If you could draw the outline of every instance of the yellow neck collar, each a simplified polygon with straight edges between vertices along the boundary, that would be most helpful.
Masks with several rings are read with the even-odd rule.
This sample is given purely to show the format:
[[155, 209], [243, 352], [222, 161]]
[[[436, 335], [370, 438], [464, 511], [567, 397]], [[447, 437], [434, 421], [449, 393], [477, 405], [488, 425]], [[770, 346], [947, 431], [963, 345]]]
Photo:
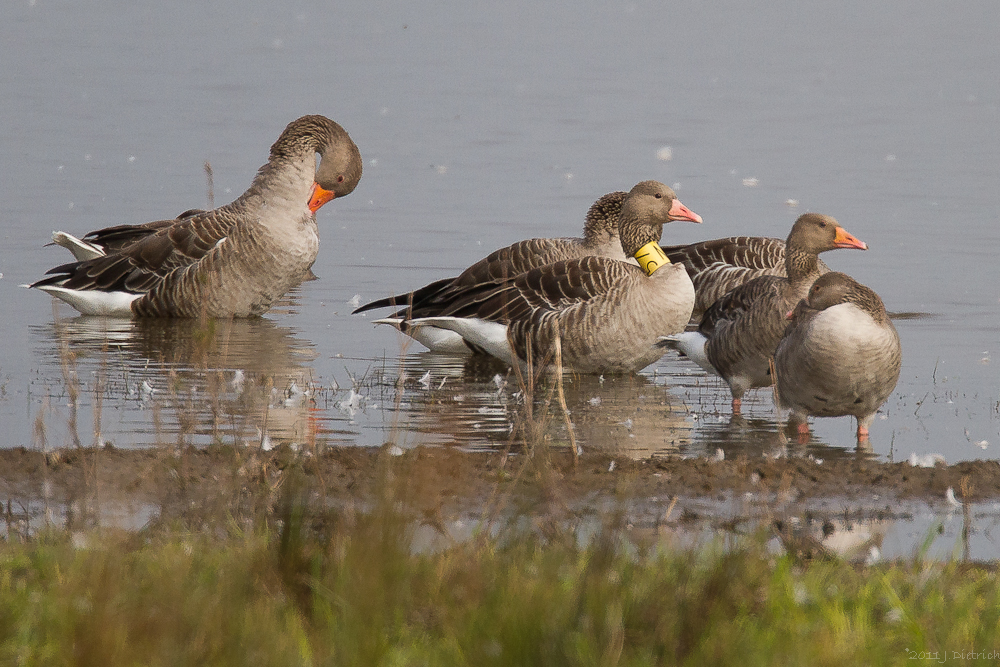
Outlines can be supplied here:
[[656, 270], [665, 265], [670, 264], [670, 260], [666, 256], [662, 249], [657, 242], [650, 242], [640, 248], [638, 252], [634, 255], [640, 266], [648, 275], [652, 275]]

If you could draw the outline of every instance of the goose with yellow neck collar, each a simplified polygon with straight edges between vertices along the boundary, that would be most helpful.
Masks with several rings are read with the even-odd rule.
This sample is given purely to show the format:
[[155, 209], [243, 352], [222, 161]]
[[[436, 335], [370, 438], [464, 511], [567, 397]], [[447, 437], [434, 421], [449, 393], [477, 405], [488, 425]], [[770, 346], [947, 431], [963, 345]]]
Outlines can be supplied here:
[[[428, 325], [417, 328], [409, 327], [405, 320], [411, 308], [418, 310], [424, 317], [438, 314], [446, 308], [456, 292], [478, 284], [510, 278], [544, 265], [593, 255], [631, 262], [636, 261], [624, 254], [618, 232], [621, 209], [628, 192], [617, 191], [602, 196], [590, 208], [586, 216], [583, 238], [534, 238], [520, 241], [497, 250], [473, 264], [456, 277], [438, 280], [411, 292], [392, 296], [371, 302], [356, 309], [354, 314], [385, 307], [394, 307], [398, 309], [393, 315], [373, 322], [393, 326], [434, 351], [455, 354], [468, 354], [473, 351], [457, 333]], [[673, 205], [672, 218], [700, 222], [701, 218], [675, 199]]]
[[655, 344], [660, 337], [682, 331], [691, 314], [694, 303], [694, 287], [683, 266], [671, 264], [658, 246], [664, 224], [679, 219], [702, 221], [682, 205], [669, 187], [656, 181], [644, 181], [634, 186], [623, 202], [619, 220], [619, 234], [625, 256], [635, 258], [642, 266], [597, 255], [545, 264], [511, 278], [489, 281], [452, 292], [447, 304], [438, 304], [430, 315], [415, 307], [405, 323], [409, 327], [433, 326], [458, 333], [469, 347], [486, 352], [510, 364], [543, 366], [552, 364], [558, 338], [563, 368], [586, 373], [636, 372], [658, 359], [665, 350]]

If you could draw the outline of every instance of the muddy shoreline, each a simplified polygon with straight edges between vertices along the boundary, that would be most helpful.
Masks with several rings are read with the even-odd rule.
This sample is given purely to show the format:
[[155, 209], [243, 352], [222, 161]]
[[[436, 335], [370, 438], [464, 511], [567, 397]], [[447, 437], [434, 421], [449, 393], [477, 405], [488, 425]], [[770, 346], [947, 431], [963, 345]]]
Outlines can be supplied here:
[[991, 459], [924, 468], [907, 462], [887, 463], [860, 456], [818, 461], [812, 458], [772, 458], [765, 456], [718, 461], [702, 458], [662, 458], [639, 461], [594, 454], [579, 457], [576, 463], [566, 451], [552, 451], [528, 457], [522, 454], [469, 452], [440, 447], [419, 447], [406, 451], [395, 448], [331, 448], [320, 454], [301, 455], [283, 447], [270, 451], [220, 446], [177, 450], [74, 449], [43, 453], [23, 448], [0, 450], [0, 498], [5, 501], [70, 503], [90, 495], [112, 500], [169, 506], [178, 503], [212, 503], [281, 485], [293, 470], [299, 484], [317, 494], [343, 502], [363, 500], [382, 485], [388, 476], [405, 482], [406, 495], [417, 505], [462, 511], [498, 495], [554, 494], [568, 502], [601, 496], [609, 498], [696, 498], [722, 501], [748, 494], [801, 501], [828, 499], [885, 504], [906, 500], [921, 500], [931, 504], [944, 501], [950, 487], [959, 501], [981, 502], [1000, 498], [1000, 462]]

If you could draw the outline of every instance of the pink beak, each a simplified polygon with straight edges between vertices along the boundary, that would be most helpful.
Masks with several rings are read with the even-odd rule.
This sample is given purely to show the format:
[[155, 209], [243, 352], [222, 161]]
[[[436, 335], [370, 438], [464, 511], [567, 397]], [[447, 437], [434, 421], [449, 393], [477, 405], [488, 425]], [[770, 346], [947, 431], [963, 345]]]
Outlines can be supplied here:
[[673, 220], [685, 220], [697, 223], [702, 223], [702, 218], [682, 204], [679, 200], [675, 199], [668, 213], [672, 221]]

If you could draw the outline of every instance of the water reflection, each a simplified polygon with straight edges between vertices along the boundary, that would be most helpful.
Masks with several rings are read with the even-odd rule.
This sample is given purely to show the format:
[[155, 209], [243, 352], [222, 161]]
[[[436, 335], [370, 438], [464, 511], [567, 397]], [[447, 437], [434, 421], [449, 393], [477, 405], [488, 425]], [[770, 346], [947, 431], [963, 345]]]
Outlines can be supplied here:
[[74, 316], [30, 329], [42, 368], [37, 377], [38, 412], [32, 417], [45, 426], [36, 433], [36, 445], [54, 447], [111, 443], [117, 446], [239, 444], [251, 446], [380, 445], [389, 442], [404, 448], [419, 445], [457, 446], [474, 450], [532, 446], [542, 443], [565, 448], [573, 441], [580, 449], [640, 458], [676, 453], [690, 444], [692, 426], [686, 410], [664, 385], [647, 376], [598, 377], [568, 374], [563, 380], [564, 398], [572, 427], [571, 434], [552, 379], [542, 379], [530, 390], [504, 365], [488, 357], [457, 357], [424, 352], [385, 361], [342, 387], [314, 371], [320, 356], [315, 345], [269, 319], [197, 321], [185, 320], [124, 320]]
[[872, 442], [881, 443], [882, 435], [877, 431], [863, 450], [833, 444], [817, 432], [822, 420], [813, 420], [808, 438], [802, 441], [794, 431], [788, 432], [785, 428], [787, 415], [776, 409], [770, 388], [762, 388], [748, 393], [744, 400], [742, 416], [732, 416], [729, 390], [720, 378], [706, 374], [703, 370], [695, 368], [685, 360], [667, 355], [660, 361], [657, 368], [667, 374], [672, 395], [694, 424], [689, 444], [680, 451], [685, 455], [732, 458], [740, 456], [810, 456], [823, 459], [857, 455], [870, 456], [878, 449], [871, 446]]
[[[76, 317], [30, 328], [42, 369], [39, 380], [45, 401], [38, 418], [49, 425], [47, 445], [111, 443], [121, 446], [175, 443], [182, 445], [227, 441], [268, 445], [277, 440], [306, 445], [314, 441], [314, 385], [310, 363], [318, 355], [313, 345], [270, 320], [126, 320], [89, 317]], [[93, 438], [81, 434], [84, 423], [93, 423]]]
[[[404, 356], [394, 379], [384, 378], [383, 386], [394, 384], [399, 390], [394, 396], [397, 440], [404, 444], [455, 444], [472, 449], [532, 446], [540, 441], [556, 447], [570, 447], [571, 435], [553, 378], [542, 378], [529, 390], [526, 381], [509, 371], [505, 365], [484, 357], [460, 357], [424, 352]], [[583, 451], [599, 451], [638, 459], [674, 453], [691, 441], [691, 424], [685, 411], [665, 386], [646, 376], [636, 375], [603, 377], [572, 374], [563, 379], [564, 398], [572, 427], [572, 438]]]
[[379, 378], [383, 387], [392, 387], [393, 392], [386, 404], [392, 426], [386, 438], [401, 446], [456, 444], [472, 449], [488, 449], [507, 445], [513, 431], [521, 403], [511, 386], [506, 367], [493, 359], [479, 356], [464, 357], [423, 352], [403, 356], [399, 366]]
[[850, 450], [832, 446], [814, 433], [806, 444], [787, 439], [769, 398], [763, 391], [748, 400], [746, 416], [733, 421], [714, 379], [683, 369], [678, 362], [663, 361], [653, 374], [618, 376], [566, 375], [563, 381], [564, 411], [553, 378], [541, 378], [531, 390], [506, 365], [486, 356], [457, 357], [426, 352], [403, 354], [397, 359], [361, 360], [368, 370], [351, 372], [359, 360], [342, 360], [349, 379], [341, 386], [325, 364], [342, 362], [336, 358], [325, 359], [314, 343], [272, 320], [122, 320], [74, 316], [30, 328], [40, 368], [31, 385], [35, 446], [60, 447], [110, 443], [120, 447], [225, 443], [268, 448], [282, 444], [311, 448], [317, 446], [455, 446], [470, 450], [523, 449], [541, 445], [640, 459], [669, 455], [710, 456], [811, 455], [822, 459], [850, 454]]

